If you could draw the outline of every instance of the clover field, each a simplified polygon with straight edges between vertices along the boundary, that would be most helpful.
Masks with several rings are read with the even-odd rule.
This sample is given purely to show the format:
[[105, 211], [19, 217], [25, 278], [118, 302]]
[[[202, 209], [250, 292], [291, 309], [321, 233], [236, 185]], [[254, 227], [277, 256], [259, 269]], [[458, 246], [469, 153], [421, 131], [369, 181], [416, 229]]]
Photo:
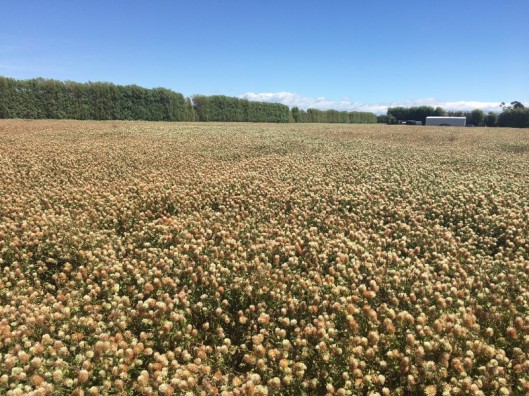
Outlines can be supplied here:
[[1, 120], [0, 125], [0, 394], [98, 395], [109, 394], [159, 395], [186, 394], [265, 395], [334, 394], [338, 395], [443, 394], [501, 395], [529, 393], [529, 134], [523, 130], [486, 128], [457, 128], [372, 125], [174, 123]]

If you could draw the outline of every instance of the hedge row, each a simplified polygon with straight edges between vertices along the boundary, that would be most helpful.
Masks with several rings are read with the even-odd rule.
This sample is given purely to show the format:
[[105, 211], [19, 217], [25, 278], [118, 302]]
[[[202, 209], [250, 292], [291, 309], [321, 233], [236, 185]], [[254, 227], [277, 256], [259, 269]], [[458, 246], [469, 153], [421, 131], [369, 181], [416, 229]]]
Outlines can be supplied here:
[[124, 120], [175, 121], [185, 121], [194, 119], [193, 109], [190, 101], [185, 99], [183, 95], [164, 88], [146, 89], [135, 85], [121, 86], [108, 83], [80, 83], [68, 81], [64, 82], [39, 78], [30, 80], [17, 80], [0, 77], [0, 118], [59, 119]]
[[197, 95], [193, 97], [193, 102], [196, 116], [198, 121], [243, 122], [289, 122], [290, 110], [288, 106], [277, 103], [273, 103], [255, 102], [244, 99], [217, 95], [211, 96]]
[[332, 110], [325, 110], [309, 109], [305, 111], [295, 107], [291, 111], [293, 121], [301, 123], [364, 123], [368, 124], [377, 122], [377, 117], [374, 113], [366, 112], [352, 112]]
[[506, 110], [499, 114], [497, 122], [498, 126], [503, 127], [528, 128], [529, 128], [529, 108], [522, 108], [518, 109], [512, 109]]
[[279, 123], [294, 122], [357, 123], [376, 123], [376, 115], [372, 113], [329, 110], [325, 111], [310, 109], [306, 111], [295, 108], [291, 111], [288, 106], [277, 103], [256, 102], [227, 96], [207, 96], [199, 95], [186, 99], [182, 94], [163, 88], [146, 89], [135, 85], [124, 86], [101, 82], [78, 83], [69, 81], [65, 82], [40, 78], [28, 80], [17, 80], [0, 76], [0, 118], [108, 120], [186, 121], [275, 122]]

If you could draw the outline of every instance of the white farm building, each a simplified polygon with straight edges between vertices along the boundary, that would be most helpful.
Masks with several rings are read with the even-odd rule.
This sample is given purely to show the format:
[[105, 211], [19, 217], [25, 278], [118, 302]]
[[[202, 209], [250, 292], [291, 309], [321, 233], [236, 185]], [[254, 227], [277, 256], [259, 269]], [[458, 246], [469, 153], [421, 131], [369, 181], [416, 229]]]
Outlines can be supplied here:
[[428, 126], [466, 126], [466, 117], [458, 117], [438, 116], [428, 116], [426, 118], [425, 125]]

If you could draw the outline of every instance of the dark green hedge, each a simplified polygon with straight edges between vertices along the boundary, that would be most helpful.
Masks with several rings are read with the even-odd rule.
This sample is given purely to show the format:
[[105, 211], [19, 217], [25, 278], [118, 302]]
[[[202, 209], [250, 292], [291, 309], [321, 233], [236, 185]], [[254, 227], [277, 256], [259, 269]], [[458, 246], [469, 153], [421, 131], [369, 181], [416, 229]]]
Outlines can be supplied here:
[[123, 86], [99, 82], [91, 83], [64, 82], [44, 79], [18, 80], [0, 77], [0, 118], [61, 119], [120, 120], [177, 121], [189, 121], [194, 119], [194, 113], [190, 103], [183, 95], [164, 88], [148, 89], [133, 85]]
[[525, 128], [529, 128], [529, 108], [523, 108], [519, 109], [514, 109], [506, 110], [499, 114], [497, 122], [498, 126], [503, 127]]
[[325, 123], [377, 123], [376, 115], [372, 113], [309, 109], [305, 111], [294, 107], [291, 112], [288, 106], [277, 103], [256, 102], [237, 98], [218, 95], [210, 96], [197, 95], [190, 99], [179, 93], [163, 88], [148, 89], [133, 85], [122, 86], [104, 82], [94, 82], [82, 83], [67, 81], [65, 82], [41, 78], [22, 80], [0, 77], [0, 118], [110, 120], [184, 121], [255, 122], [273, 122], [277, 123], [296, 122]]
[[289, 122], [290, 115], [290, 111], [288, 106], [281, 104], [275, 103], [255, 102], [243, 99], [218, 95], [210, 96], [197, 95], [192, 98], [197, 120], [202, 121], [215, 121], [224, 122], [228, 121], [235, 122]]
[[320, 110], [308, 108], [307, 112], [296, 107], [292, 108], [292, 118], [294, 122], [303, 123], [377, 123], [377, 117], [374, 113], [366, 112], [352, 112], [332, 110]]

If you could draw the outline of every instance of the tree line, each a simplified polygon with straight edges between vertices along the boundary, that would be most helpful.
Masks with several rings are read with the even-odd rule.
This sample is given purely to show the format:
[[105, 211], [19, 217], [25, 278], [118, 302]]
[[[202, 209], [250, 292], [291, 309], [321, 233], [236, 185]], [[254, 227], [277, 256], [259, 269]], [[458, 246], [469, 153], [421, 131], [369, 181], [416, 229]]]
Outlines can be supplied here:
[[529, 127], [529, 109], [524, 107], [521, 102], [515, 101], [509, 106], [502, 102], [500, 106], [503, 110], [500, 114], [493, 112], [486, 114], [480, 109], [465, 112], [461, 111], [446, 111], [440, 107], [423, 106], [413, 107], [389, 107], [386, 115], [381, 115], [376, 118], [379, 123], [395, 124], [401, 121], [411, 120], [420, 121], [424, 124], [427, 116], [462, 116], [466, 117], [467, 123], [477, 126], [498, 127], [510, 127], [525, 128]]
[[250, 101], [246, 99], [242, 99], [218, 95], [211, 96], [195, 95], [192, 100], [197, 121], [242, 122], [269, 122], [282, 123], [289, 122], [290, 118], [290, 110], [288, 106], [277, 103], [270, 103]]
[[284, 123], [288, 122], [333, 123], [377, 123], [376, 114], [364, 112], [349, 112], [333, 110], [324, 111], [315, 109], [301, 110], [295, 106], [291, 111], [288, 106], [277, 103], [257, 102], [238, 98], [219, 95], [208, 96], [196, 95], [191, 98], [186, 98], [181, 94], [165, 88], [148, 89], [134, 85], [117, 85], [105, 82], [93, 82], [83, 83], [39, 78], [27, 80], [18, 80], [0, 76], [0, 118], [45, 119], [114, 120], [179, 121], [264, 122]]
[[0, 118], [53, 119], [109, 120], [187, 121], [194, 118], [192, 103], [181, 94], [162, 88], [147, 89], [134, 85], [123, 86], [100, 82], [81, 83], [69, 81], [64, 82], [40, 78], [28, 80], [18, 80], [0, 77]]
[[364, 124], [377, 123], [377, 117], [374, 113], [366, 112], [352, 112], [333, 110], [321, 110], [309, 108], [308, 110], [302, 110], [297, 107], [293, 107], [291, 111], [293, 122], [304, 123], [362, 123]]

